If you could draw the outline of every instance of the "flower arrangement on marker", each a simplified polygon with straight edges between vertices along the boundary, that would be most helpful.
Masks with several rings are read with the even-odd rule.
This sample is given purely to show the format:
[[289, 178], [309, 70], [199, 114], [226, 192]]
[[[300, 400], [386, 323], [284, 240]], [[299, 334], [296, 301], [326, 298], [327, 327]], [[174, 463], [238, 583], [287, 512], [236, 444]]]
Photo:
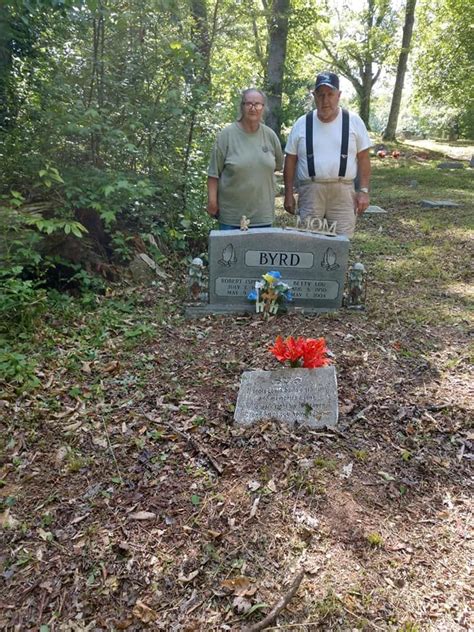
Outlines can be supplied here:
[[281, 306], [285, 303], [293, 300], [290, 286], [281, 280], [281, 273], [277, 271], [270, 271], [262, 276], [262, 281], [255, 281], [255, 289], [250, 292], [247, 297], [249, 301], [256, 301], [256, 313], [263, 313], [267, 316], [271, 314], [276, 314]]
[[307, 368], [317, 368], [325, 366], [330, 363], [329, 352], [324, 338], [305, 338], [301, 337], [295, 338], [290, 336], [285, 339], [281, 336], [277, 336], [274, 345], [269, 349], [279, 362], [284, 363], [288, 361], [292, 368], [300, 367]]

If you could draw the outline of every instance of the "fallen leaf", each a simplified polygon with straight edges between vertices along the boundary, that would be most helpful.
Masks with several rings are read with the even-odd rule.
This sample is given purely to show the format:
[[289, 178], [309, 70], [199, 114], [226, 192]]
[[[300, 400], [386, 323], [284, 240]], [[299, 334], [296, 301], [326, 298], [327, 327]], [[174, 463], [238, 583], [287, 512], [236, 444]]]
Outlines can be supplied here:
[[10, 513], [10, 509], [8, 507], [4, 512], [0, 513], [0, 527], [14, 529], [19, 525], [19, 521], [13, 517]]
[[75, 517], [75, 518], [71, 520], [69, 524], [72, 525], [76, 524], [82, 521], [86, 518], [87, 518], [89, 514], [85, 514], [85, 515]]
[[261, 484], [257, 481], [249, 481], [248, 485], [248, 489], [251, 491], [255, 491], [259, 489], [261, 486]]
[[181, 574], [178, 577], [178, 581], [181, 583], [188, 583], [192, 581], [199, 573], [199, 569], [197, 569], [189, 574], [188, 576], [185, 576]]
[[95, 436], [92, 440], [93, 444], [104, 449], [107, 448], [107, 440], [104, 438]]
[[137, 511], [139, 512], [131, 513], [128, 517], [132, 520], [149, 520], [154, 519], [156, 518], [156, 514], [152, 512], [142, 511]]
[[[240, 596], [244, 596], [249, 594], [249, 589], [253, 588], [251, 581], [249, 578], [242, 576], [236, 576], [236, 577], [222, 581], [221, 584], [222, 588], [226, 589], [236, 595]], [[252, 594], [256, 591], [253, 590]]]
[[78, 429], [82, 424], [84, 422], [81, 420], [79, 420], [75, 422], [63, 427], [63, 430], [66, 432], [71, 432]]
[[233, 601], [232, 606], [235, 611], [239, 614], [245, 614], [249, 611], [252, 606], [251, 602], [244, 597], [236, 596]]
[[61, 446], [57, 451], [55, 457], [55, 462], [57, 466], [61, 465], [68, 453], [68, 448], [64, 446]]
[[132, 611], [134, 616], [139, 619], [144, 623], [150, 623], [156, 621], [158, 616], [156, 612], [142, 601], [138, 599]]
[[297, 523], [304, 524], [313, 529], [316, 529], [319, 525], [318, 519], [312, 516], [307, 512], [303, 510], [298, 510], [294, 512], [294, 515]]
[[344, 478], [348, 478], [351, 476], [353, 468], [353, 462], [350, 462], [350, 463], [344, 466], [343, 465], [341, 477], [342, 476]]
[[102, 373], [103, 372], [108, 373], [112, 373], [118, 371], [120, 367], [120, 365], [119, 361], [114, 360], [109, 363], [100, 369]]
[[387, 481], [394, 481], [397, 479], [390, 474], [384, 471], [378, 471], [378, 474]]
[[272, 478], [268, 483], [267, 482], [266, 488], [272, 492], [276, 492], [277, 490], [275, 482]]
[[260, 497], [257, 496], [254, 501], [250, 512], [250, 518], [253, 518], [256, 514], [259, 502], [260, 501]]
[[52, 533], [41, 528], [40, 529], [39, 527], [38, 532], [41, 538], [45, 541], [52, 541], [54, 538]]

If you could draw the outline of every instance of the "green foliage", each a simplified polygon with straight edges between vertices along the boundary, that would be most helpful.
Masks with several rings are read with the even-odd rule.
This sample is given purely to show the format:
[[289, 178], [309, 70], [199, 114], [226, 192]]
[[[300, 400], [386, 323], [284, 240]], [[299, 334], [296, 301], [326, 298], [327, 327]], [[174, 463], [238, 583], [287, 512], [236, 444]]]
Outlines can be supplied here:
[[379, 548], [383, 546], [384, 542], [382, 536], [377, 532], [372, 532], [367, 535], [367, 541], [371, 546], [375, 548]]
[[2, 298], [0, 302], [0, 330], [8, 328], [23, 329], [30, 329], [44, 311], [46, 306], [46, 293], [44, 289], [40, 289], [34, 281], [21, 279], [21, 274], [23, 269], [20, 265], [9, 269], [0, 270], [0, 295]]
[[443, 131], [445, 136], [474, 138], [474, 82], [472, 72], [472, 61], [474, 57], [474, 40], [473, 36], [474, 6], [470, 0], [430, 0], [421, 3], [418, 17], [419, 23], [415, 62], [417, 70], [414, 76], [417, 99], [425, 115], [424, 127], [432, 133]]
[[6, 345], [0, 348], [0, 382], [5, 382], [10, 383], [17, 387], [26, 390], [37, 387], [41, 382], [35, 374], [36, 362], [27, 355], [14, 350], [10, 347]]
[[[154, 233], [161, 249], [149, 253], [161, 260], [173, 250], [179, 255], [205, 251], [208, 231], [215, 225], [205, 214], [207, 160], [216, 132], [236, 116], [239, 91], [250, 85], [262, 86], [268, 59], [268, 29], [271, 24], [271, 7], [265, 3], [237, 3], [226, 0], [215, 5], [215, 16], [207, 2], [179, 3], [172, 0], [151, 0], [123, 5], [95, 0], [11, 0], [0, 7], [0, 196], [0, 267], [23, 266], [23, 279], [43, 280], [56, 269], [88, 259], [80, 256], [94, 247], [107, 264], [125, 264], [133, 257], [133, 235]], [[282, 110], [285, 130], [312, 104], [309, 93], [327, 43], [344, 75], [356, 75], [365, 62], [389, 68], [397, 23], [394, 6], [389, 0], [364, 1], [362, 11], [343, 2], [344, 20], [339, 19], [340, 3], [321, 3], [292, 1]], [[461, 107], [469, 95], [467, 75], [472, 44], [469, 39], [469, 20], [455, 20], [473, 10], [467, 0], [437, 0], [431, 9], [427, 2], [420, 19], [424, 30], [418, 41], [421, 68], [420, 91], [432, 102], [428, 113], [413, 113], [419, 129], [432, 125], [440, 111], [440, 128], [456, 125], [467, 134], [471, 109]], [[61, 261], [45, 255], [45, 246], [57, 241], [78, 249], [68, 265], [64, 247]], [[74, 282], [91, 291], [94, 284], [89, 276], [72, 267]], [[102, 239], [94, 241], [94, 232], [82, 216], [96, 217]], [[449, 86], [446, 106], [440, 109], [441, 85]], [[456, 37], [443, 37], [446, 22]], [[438, 63], [446, 55], [449, 65]]]

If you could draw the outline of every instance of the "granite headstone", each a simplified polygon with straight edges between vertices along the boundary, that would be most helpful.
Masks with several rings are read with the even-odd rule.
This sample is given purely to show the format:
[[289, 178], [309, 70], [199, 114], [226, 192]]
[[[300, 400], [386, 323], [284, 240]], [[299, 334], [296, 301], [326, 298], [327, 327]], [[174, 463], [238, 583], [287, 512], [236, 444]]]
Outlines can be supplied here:
[[253, 312], [256, 308], [247, 298], [248, 293], [267, 271], [279, 271], [283, 280], [291, 286], [294, 299], [288, 309], [307, 312], [332, 311], [341, 307], [348, 259], [349, 239], [343, 236], [329, 236], [303, 230], [293, 229], [267, 228], [247, 230], [211, 231], [209, 239], [209, 298], [208, 313], [226, 313]]
[[456, 207], [460, 207], [461, 205], [451, 200], [422, 200], [420, 203], [422, 207], [427, 208], [443, 208]]
[[442, 169], [446, 170], [453, 169], [464, 169], [464, 165], [460, 162], [456, 162], [450, 161], [448, 162], [439, 163], [437, 166], [438, 169]]
[[334, 365], [317, 369], [291, 368], [269, 371], [257, 370], [243, 373], [234, 416], [236, 424], [246, 426], [265, 420], [273, 419], [292, 426], [299, 425], [317, 428], [326, 426], [333, 427], [337, 424], [338, 414], [337, 379]]

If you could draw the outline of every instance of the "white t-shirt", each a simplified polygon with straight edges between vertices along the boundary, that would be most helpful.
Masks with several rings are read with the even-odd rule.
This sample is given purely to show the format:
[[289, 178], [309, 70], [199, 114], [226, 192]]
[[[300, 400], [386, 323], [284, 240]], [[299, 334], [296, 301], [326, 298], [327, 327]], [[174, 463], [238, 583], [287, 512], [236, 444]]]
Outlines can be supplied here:
[[[340, 163], [342, 131], [342, 109], [340, 108], [336, 119], [328, 123], [323, 122], [317, 117], [316, 109], [313, 113], [313, 146], [315, 173], [316, 179], [333, 179], [338, 178]], [[369, 148], [372, 144], [364, 123], [359, 115], [349, 112], [349, 140], [347, 165], [345, 179], [352, 180], [357, 176], [357, 153]], [[297, 179], [302, 180], [308, 180], [309, 176], [307, 164], [306, 143], [306, 115], [302, 115], [295, 123], [290, 133], [285, 149], [285, 153], [297, 156]]]

